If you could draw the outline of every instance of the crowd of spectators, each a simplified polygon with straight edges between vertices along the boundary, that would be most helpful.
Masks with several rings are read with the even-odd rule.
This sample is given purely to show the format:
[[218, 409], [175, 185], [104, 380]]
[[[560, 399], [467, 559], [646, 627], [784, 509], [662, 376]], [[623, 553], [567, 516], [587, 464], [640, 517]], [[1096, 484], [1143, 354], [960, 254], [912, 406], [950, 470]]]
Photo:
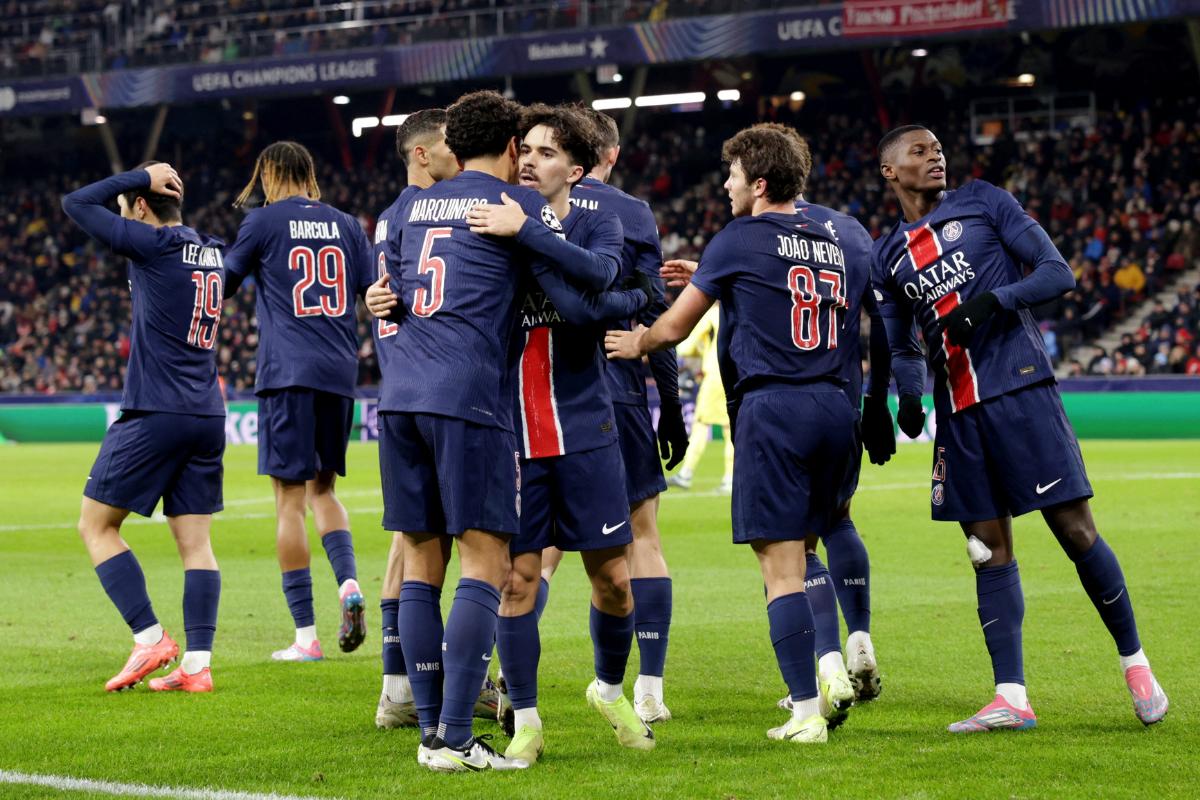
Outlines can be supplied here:
[[[1056, 363], [1130, 313], [1145, 316], [1147, 322], [1117, 352], [1071, 366], [1073, 371], [1100, 374], [1196, 372], [1199, 296], [1188, 290], [1173, 307], [1143, 304], [1178, 272], [1200, 266], [1200, 181], [1191, 178], [1200, 162], [1200, 112], [1194, 99], [1154, 108], [1103, 113], [1093, 128], [1028, 142], [1006, 137], [982, 147], [972, 145], [964, 122], [951, 118], [936, 130], [945, 145], [951, 184], [982, 177], [1008, 189], [1046, 228], [1077, 276], [1077, 288], [1059, 301], [1037, 310], [1049, 352]], [[120, 386], [128, 341], [129, 304], [124, 262], [100, 249], [65, 218], [58, 205], [62, 193], [72, 188], [61, 178], [0, 186], [8, 202], [0, 223], [0, 312], [0, 392], [112, 391]], [[717, 157], [721, 141], [744, 122], [723, 114], [661, 114], [645, 116], [624, 145], [613, 182], [650, 202], [658, 218], [665, 257], [694, 258], [730, 217]], [[796, 123], [808, 135], [815, 157], [807, 198], [854, 214], [876, 238], [896, 220], [899, 210], [877, 173], [874, 150], [879, 131], [872, 122], [850, 116], [822, 115], [820, 128], [805, 130], [804, 119], [786, 106], [770, 113], [779, 121]], [[181, 168], [187, 182], [186, 222], [232, 242], [241, 216], [229, 203], [249, 173], [249, 165], [214, 167], [227, 161], [197, 145]], [[322, 199], [359, 216], [366, 228], [402, 187], [400, 169], [343, 169], [321, 157]], [[220, 332], [222, 374], [231, 390], [253, 387], [256, 334], [251, 289], [227, 304]], [[363, 384], [378, 379], [366, 319], [361, 324]]]
[[817, 0], [618, 0], [258, 0], [48, 0], [11, 0], [0, 4], [0, 71], [10, 76], [23, 76], [177, 63], [214, 63], [245, 58], [276, 56], [571, 28], [581, 25], [596, 26], [691, 15], [750, 11], [763, 8], [812, 4]]

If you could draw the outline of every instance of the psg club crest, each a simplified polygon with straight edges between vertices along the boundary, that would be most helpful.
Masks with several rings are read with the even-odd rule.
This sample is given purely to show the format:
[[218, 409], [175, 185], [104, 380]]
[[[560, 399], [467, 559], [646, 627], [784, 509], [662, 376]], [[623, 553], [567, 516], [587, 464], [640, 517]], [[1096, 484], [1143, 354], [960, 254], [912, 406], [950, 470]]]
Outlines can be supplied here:
[[562, 226], [560, 221], [551, 207], [547, 203], [541, 210], [541, 218], [544, 224], [551, 229], [557, 232], [562, 232]]
[[942, 505], [944, 501], [944, 486], [942, 483], [938, 483], [933, 487], [931, 497], [932, 504], [938, 506]]
[[962, 234], [963, 229], [961, 223], [956, 220], [952, 220], [944, 225], [941, 231], [941, 235], [944, 240], [948, 242], [956, 241]]

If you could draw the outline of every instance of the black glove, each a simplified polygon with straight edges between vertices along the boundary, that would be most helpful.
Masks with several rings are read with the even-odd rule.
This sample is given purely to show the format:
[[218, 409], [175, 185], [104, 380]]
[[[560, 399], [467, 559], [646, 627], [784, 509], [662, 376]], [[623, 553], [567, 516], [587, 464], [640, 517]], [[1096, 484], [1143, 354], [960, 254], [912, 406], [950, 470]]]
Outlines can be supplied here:
[[953, 344], [962, 347], [966, 347], [977, 330], [1002, 307], [999, 300], [992, 292], [986, 292], [957, 306], [939, 322], [944, 336]]
[[872, 464], [884, 465], [896, 451], [895, 430], [885, 394], [880, 397], [865, 396], [863, 402], [862, 422], [861, 427], [863, 444]]
[[662, 459], [666, 460], [665, 468], [669, 471], [679, 464], [684, 457], [688, 446], [688, 435], [683, 419], [682, 408], [678, 402], [666, 400], [661, 403], [657, 434]]
[[901, 431], [911, 438], [916, 438], [923, 432], [926, 415], [920, 396], [912, 394], [904, 394], [899, 397], [899, 404], [897, 416], [897, 423]]
[[641, 309], [646, 308], [652, 301], [655, 295], [653, 278], [639, 270], [635, 270], [632, 274], [628, 276], [622, 281], [621, 288], [625, 290], [639, 290], [644, 294], [646, 299], [641, 305]]

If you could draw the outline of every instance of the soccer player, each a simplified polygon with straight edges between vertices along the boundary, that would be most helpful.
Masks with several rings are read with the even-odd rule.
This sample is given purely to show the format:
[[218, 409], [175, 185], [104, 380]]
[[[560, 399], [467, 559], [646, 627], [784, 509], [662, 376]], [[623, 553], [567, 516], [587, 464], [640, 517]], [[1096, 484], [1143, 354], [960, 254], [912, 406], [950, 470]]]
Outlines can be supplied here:
[[[521, 437], [522, 506], [521, 529], [510, 545], [513, 569], [503, 594], [496, 640], [511, 704], [500, 720], [513, 738], [504, 755], [531, 763], [540, 758], [545, 740], [537, 707], [537, 674], [541, 650], [536, 605], [545, 548], [579, 552], [592, 586], [590, 617], [596, 679], [586, 689], [587, 700], [609, 722], [622, 746], [646, 750], [654, 747], [654, 736], [622, 691], [634, 630], [634, 601], [630, 585], [628, 546], [633, 538], [612, 402], [604, 379], [603, 324], [629, 318], [650, 301], [649, 279], [641, 280], [643, 290], [589, 294], [582, 299], [554, 284], [554, 273], [526, 281], [519, 319], [524, 339], [514, 408]], [[522, 115], [519, 182], [538, 191], [561, 222], [567, 242], [610, 263], [615, 278], [623, 244], [621, 223], [612, 211], [591, 211], [571, 205], [571, 191], [599, 160], [599, 143], [592, 122], [577, 109], [534, 105]], [[516, 235], [528, 221], [518, 204], [480, 207], [467, 215], [473, 231], [494, 235]]]
[[[387, 288], [390, 281], [386, 266], [389, 234], [403, 229], [399, 211], [415, 194], [439, 181], [453, 177], [461, 171], [457, 161], [445, 141], [446, 113], [444, 109], [426, 109], [411, 114], [396, 131], [396, 147], [407, 174], [407, 186], [376, 221], [373, 253], [379, 280], [368, 290], [367, 305], [373, 311], [389, 312], [399, 304], [396, 296]], [[383, 684], [374, 720], [380, 729], [417, 725], [417, 718], [397, 626], [400, 591], [403, 578], [403, 536], [396, 531], [392, 536], [381, 592]], [[404, 366], [391, 361], [398, 324], [389, 319], [376, 319], [373, 328], [374, 343], [381, 373]], [[493, 688], [490, 693], [491, 703], [486, 710], [494, 716], [496, 701]], [[374, 294], [382, 295], [378, 304], [372, 302]], [[486, 696], [479, 700], [487, 704]]]
[[860, 280], [828, 228], [797, 212], [794, 204], [806, 177], [805, 159], [795, 136], [773, 125], [755, 125], [725, 142], [722, 154], [730, 169], [726, 186], [735, 219], [706, 246], [699, 267], [672, 307], [651, 328], [608, 332], [605, 343], [610, 357], [634, 359], [682, 341], [714, 302], [721, 302], [729, 337], [720, 369], [738, 403], [734, 425], [735, 447], [742, 457], [735, 461], [732, 512], [734, 542], [750, 544], [757, 556], [766, 586], [771, 636], [779, 666], [793, 701], [792, 718], [784, 725], [767, 732], [770, 738], [801, 743], [827, 741], [827, 719], [820, 713], [814, 649], [813, 613], [805, 589], [805, 538], [826, 533], [836, 517], [839, 488], [855, 454], [857, 413], [844, 390], [844, 357], [837, 348], [847, 306], [847, 287]]
[[365, 638], [364, 601], [358, 582], [348, 514], [334, 493], [336, 476], [346, 474], [345, 457], [353, 419], [358, 350], [355, 299], [374, 281], [370, 247], [357, 219], [322, 202], [313, 160], [307, 149], [295, 142], [280, 141], [266, 147], [256, 161], [254, 173], [234, 204], [245, 207], [261, 183], [264, 205], [247, 213], [235, 242], [226, 252], [227, 297], [235, 293], [244, 277], [255, 276], [259, 339], [255, 390], [259, 401], [259, 474], [271, 476], [277, 511], [277, 551], [284, 593], [294, 621], [295, 635], [292, 645], [272, 653], [272, 659], [297, 663], [323, 659], [314, 619], [306, 509], [310, 509], [338, 584], [342, 619], [338, 644], [345, 653], [355, 650]]
[[[934, 377], [934, 403], [938, 423], [934, 446], [931, 501], [933, 519], [959, 522], [975, 572], [979, 620], [993, 666], [996, 698], [973, 716], [949, 726], [952, 733], [1033, 728], [1037, 721], [1026, 694], [1021, 635], [1024, 603], [1012, 538], [1011, 518], [1037, 509], [1076, 568], [1083, 586], [1113, 638], [1138, 720], [1149, 726], [1166, 715], [1169, 700], [1153, 676], [1139, 639], [1130, 597], [1117, 557], [1097, 532], [1088, 501], [1093, 494], [1076, 439], [1057, 392], [1051, 365], [1030, 308], [1059, 296], [1074, 287], [1073, 274], [1045, 232], [1007, 192], [978, 180], [948, 191], [943, 147], [934, 134], [921, 126], [904, 126], [887, 133], [879, 143], [880, 170], [899, 200], [904, 217], [874, 245], [873, 279], [887, 326], [899, 396], [898, 426], [911, 437], [922, 432], [925, 414], [920, 401], [926, 373], [912, 323], [921, 324]], [[1023, 278], [1021, 264], [1033, 270]]]
[[[659, 495], [667, 489], [660, 454], [670, 471], [684, 458], [688, 442], [678, 392], [678, 371], [675, 352], [667, 350], [650, 354], [649, 364], [660, 399], [660, 413], [656, 435], [648, 405], [645, 368], [638, 362], [609, 362], [605, 375], [614, 406], [619, 443], [624, 463], [634, 540], [629, 552], [634, 600], [635, 631], [641, 662], [634, 688], [634, 702], [640, 718], [649, 723], [669, 720], [671, 715], [663, 700], [663, 680], [672, 610], [672, 582], [662, 548], [657, 522]], [[598, 129], [602, 146], [600, 161], [571, 192], [571, 202], [587, 209], [614, 212], [621, 219], [625, 237], [620, 272], [623, 281], [642, 274], [649, 279], [655, 297], [636, 317], [639, 323], [650, 326], [667, 307], [659, 271], [663, 262], [656, 219], [647, 203], [607, 184], [620, 152], [617, 123], [607, 114], [584, 109]], [[548, 597], [549, 583], [562, 555], [552, 549], [543, 558], [543, 584], [539, 589], [539, 615]]]
[[[417, 763], [440, 772], [526, 768], [529, 762], [506, 758], [472, 735], [471, 713], [491, 657], [502, 588], [510, 577], [509, 538], [519, 532], [519, 448], [513, 430], [512, 395], [520, 352], [513, 342], [519, 303], [518, 285], [530, 260], [525, 244], [533, 241], [568, 252], [557, 262], [564, 276], [585, 288], [602, 289], [616, 277], [616, 264], [606, 270], [600, 259], [578, 257], [580, 250], [560, 239], [561, 222], [535, 190], [511, 185], [516, 179], [520, 107], [491, 91], [465, 95], [447, 110], [446, 141], [465, 171], [423, 190], [400, 210], [404, 223], [397, 262], [388, 256], [391, 284], [404, 306], [393, 356], [407, 367], [385, 373], [380, 402], [380, 451], [385, 529], [404, 532], [404, 571], [398, 625], [422, 734]], [[468, 211], [481, 203], [502, 204], [505, 195], [518, 202], [530, 218], [514, 240], [471, 233], [465, 218]], [[463, 571], [450, 614], [443, 627], [439, 603], [451, 536], [456, 543]], [[541, 261], [532, 268], [540, 278], [556, 268]]]
[[[211, 514], [221, 510], [225, 410], [218, 384], [215, 348], [223, 295], [222, 242], [183, 225], [181, 218], [183, 187], [176, 171], [166, 163], [148, 162], [135, 169], [92, 184], [63, 197], [63, 207], [68, 216], [93, 238], [127, 259], [132, 303], [131, 345], [120, 416], [109, 428], [86, 483], [78, 528], [103, 588], [133, 632], [134, 647], [124, 668], [105, 684], [108, 691], [127, 690], [178, 657], [179, 647], [155, 617], [141, 567], [119, 531], [130, 512], [150, 517], [160, 499], [184, 567], [183, 614], [188, 648], [178, 669], [149, 683], [153, 691], [212, 692], [210, 664], [221, 585], [220, 574], [210, 544]], [[121, 215], [104, 208], [115, 196]]]
[[720, 488], [721, 493], [732, 492], [732, 472], [734, 460], [734, 451], [729, 429], [727, 402], [719, 371], [716, 341], [719, 329], [719, 306], [715, 305], [704, 315], [699, 324], [679, 346], [676, 351], [680, 356], [700, 358], [702, 376], [696, 399], [692, 430], [686, 454], [678, 472], [667, 480], [668, 484], [686, 490], [691, 488], [694, 471], [707, 447], [710, 431], [714, 427], [722, 427], [724, 436], [724, 472]]

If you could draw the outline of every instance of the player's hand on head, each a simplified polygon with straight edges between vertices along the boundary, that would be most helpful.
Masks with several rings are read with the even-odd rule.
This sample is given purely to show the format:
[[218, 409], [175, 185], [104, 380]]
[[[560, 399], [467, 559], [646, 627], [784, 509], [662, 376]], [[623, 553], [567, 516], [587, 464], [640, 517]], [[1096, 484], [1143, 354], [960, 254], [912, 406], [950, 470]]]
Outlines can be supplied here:
[[669, 471], [675, 468], [683, 459], [689, 443], [689, 439], [683, 417], [682, 408], [678, 402], [663, 400], [660, 406], [660, 415], [657, 433], [661, 457], [666, 461], [665, 469]]
[[368, 288], [365, 297], [365, 302], [369, 312], [374, 316], [380, 318], [387, 318], [398, 303], [398, 298], [389, 287], [390, 275], [384, 274]]
[[154, 192], [176, 198], [181, 198], [183, 189], [182, 181], [176, 170], [171, 165], [164, 163], [157, 163], [144, 168], [150, 176], [151, 182], [150, 189]]
[[520, 203], [509, 197], [507, 193], [501, 192], [501, 204], [485, 204], [476, 206], [469, 210], [466, 218], [472, 232], [507, 237], [515, 236], [519, 232], [527, 217]]
[[640, 347], [640, 335], [648, 329], [643, 325], [638, 325], [633, 331], [617, 330], [610, 330], [605, 333], [605, 349], [608, 359], [618, 359], [635, 360], [643, 357]]
[[698, 266], [698, 262], [684, 259], [671, 259], [664, 262], [660, 271], [660, 275], [666, 282], [669, 287], [682, 287], [690, 284], [691, 278]]
[[999, 299], [992, 292], [985, 292], [957, 306], [943, 318], [938, 321], [944, 335], [951, 344], [964, 347], [968, 346], [977, 330], [1001, 308]]
[[861, 428], [863, 444], [872, 464], [881, 465], [887, 463], [896, 451], [895, 429], [885, 393], [883, 397], [864, 396]]
[[902, 394], [899, 398], [899, 404], [897, 416], [897, 423], [901, 431], [911, 438], [915, 439], [923, 432], [926, 415], [920, 395], [911, 394]]

